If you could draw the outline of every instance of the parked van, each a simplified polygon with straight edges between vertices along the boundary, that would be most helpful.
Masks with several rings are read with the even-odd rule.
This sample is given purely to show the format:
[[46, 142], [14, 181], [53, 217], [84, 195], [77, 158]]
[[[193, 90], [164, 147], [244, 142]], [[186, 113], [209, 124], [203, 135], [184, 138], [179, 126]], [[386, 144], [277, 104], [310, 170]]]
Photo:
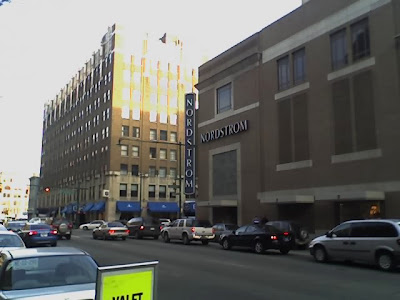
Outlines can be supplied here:
[[376, 264], [381, 269], [387, 271], [394, 269], [400, 262], [400, 220], [378, 219], [372, 220], [356, 220], [344, 222], [328, 232], [323, 236], [316, 238], [310, 242], [309, 247], [310, 252], [318, 262], [324, 262], [330, 260], [336, 260], [360, 262], [372, 264]]

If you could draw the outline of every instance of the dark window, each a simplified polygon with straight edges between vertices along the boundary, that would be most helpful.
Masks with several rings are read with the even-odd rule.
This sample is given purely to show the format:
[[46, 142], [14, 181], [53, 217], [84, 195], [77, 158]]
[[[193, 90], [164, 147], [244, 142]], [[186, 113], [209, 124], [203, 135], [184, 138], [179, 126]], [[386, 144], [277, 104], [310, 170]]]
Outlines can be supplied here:
[[148, 191], [149, 195], [149, 198], [155, 198], [155, 185], [149, 185], [149, 193]]
[[350, 236], [350, 232], [351, 224], [347, 223], [346, 224], [342, 224], [333, 229], [332, 233], [338, 237], [348, 237]]
[[140, 128], [138, 127], [133, 127], [132, 130], [132, 136], [135, 138], [140, 138]]
[[127, 195], [127, 184], [120, 184], [120, 197], [126, 197]]
[[152, 166], [150, 166], [149, 169], [149, 177], [155, 177], [157, 175], [156, 172], [156, 167]]
[[235, 233], [238, 234], [244, 233], [246, 230], [248, 226], [241, 226], [243, 227], [238, 228]]
[[396, 229], [392, 224], [384, 222], [371, 222], [367, 224], [369, 225], [371, 234], [368, 236], [375, 237], [398, 237], [398, 233]]
[[289, 99], [278, 102], [278, 122], [279, 136], [279, 163], [287, 163], [292, 162], [292, 135], [291, 112], [291, 103]]
[[351, 232], [350, 236], [353, 237], [368, 237], [370, 236], [372, 232], [371, 232], [369, 224], [363, 223], [353, 223], [351, 227]]
[[120, 164], [120, 175], [127, 175], [128, 173], [128, 165], [126, 164]]
[[260, 229], [255, 226], [248, 226], [247, 231], [246, 229], [246, 233], [253, 233], [259, 231]]
[[165, 130], [160, 130], [160, 140], [165, 141], [169, 140], [168, 139], [167, 131]]
[[178, 226], [179, 227], [184, 227], [184, 220], [180, 220]]
[[294, 85], [299, 84], [305, 81], [306, 77], [305, 62], [305, 49], [303, 48], [293, 53], [293, 67]]
[[159, 198], [166, 198], [166, 186], [164, 185], [160, 185], [159, 188]]
[[131, 197], [137, 197], [138, 195], [138, 185], [136, 184], [131, 184]]
[[217, 89], [217, 113], [221, 113], [230, 110], [232, 107], [232, 100], [231, 83], [228, 84]]
[[132, 175], [134, 176], [138, 176], [139, 172], [139, 166], [137, 165], [132, 165]]
[[343, 29], [331, 35], [330, 39], [331, 43], [331, 51], [332, 69], [335, 70], [347, 65], [348, 61], [347, 49], [346, 36], [346, 31], [347, 30]]
[[157, 158], [156, 152], [156, 148], [150, 148], [150, 158], [154, 159]]
[[127, 126], [123, 125], [122, 128], [122, 136], [127, 136], [128, 138], [129, 134], [129, 126]]
[[370, 55], [370, 41], [369, 36], [368, 19], [365, 19], [351, 26], [352, 47], [353, 53], [353, 61], [356, 61], [362, 58]]
[[289, 56], [285, 56], [277, 61], [278, 69], [278, 90], [282, 90], [286, 89], [290, 87], [290, 79], [289, 60]]
[[237, 154], [236, 150], [235, 150], [213, 155], [213, 196], [236, 195], [237, 193]]
[[210, 228], [212, 227], [212, 224], [207, 220], [195, 220], [193, 226], [197, 227], [201, 227]]

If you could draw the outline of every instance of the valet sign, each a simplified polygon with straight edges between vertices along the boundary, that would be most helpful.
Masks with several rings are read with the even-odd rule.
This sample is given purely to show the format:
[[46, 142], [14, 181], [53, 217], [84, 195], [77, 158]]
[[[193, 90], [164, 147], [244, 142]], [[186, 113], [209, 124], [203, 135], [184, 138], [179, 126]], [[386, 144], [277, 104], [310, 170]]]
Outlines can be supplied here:
[[191, 195], [195, 193], [195, 105], [196, 95], [193, 93], [189, 93], [185, 95], [185, 195]]

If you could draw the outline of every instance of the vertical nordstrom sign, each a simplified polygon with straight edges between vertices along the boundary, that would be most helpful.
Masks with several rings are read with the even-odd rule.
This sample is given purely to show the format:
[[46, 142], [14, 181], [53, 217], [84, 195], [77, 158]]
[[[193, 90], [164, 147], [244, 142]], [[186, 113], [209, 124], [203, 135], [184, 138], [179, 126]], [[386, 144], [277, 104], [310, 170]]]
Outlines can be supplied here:
[[195, 105], [196, 95], [193, 93], [189, 93], [185, 95], [185, 194], [190, 195], [195, 194]]

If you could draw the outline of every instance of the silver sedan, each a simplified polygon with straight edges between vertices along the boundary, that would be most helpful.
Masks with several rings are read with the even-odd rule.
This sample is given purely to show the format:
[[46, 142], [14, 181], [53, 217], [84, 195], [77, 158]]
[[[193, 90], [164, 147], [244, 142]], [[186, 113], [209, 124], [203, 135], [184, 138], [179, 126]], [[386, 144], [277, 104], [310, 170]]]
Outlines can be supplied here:
[[98, 228], [95, 228], [92, 233], [93, 239], [95, 239], [99, 238], [104, 240], [109, 239], [113, 239], [120, 238], [124, 241], [129, 234], [129, 232], [128, 228], [121, 223], [119, 222], [107, 222], [103, 224]]

